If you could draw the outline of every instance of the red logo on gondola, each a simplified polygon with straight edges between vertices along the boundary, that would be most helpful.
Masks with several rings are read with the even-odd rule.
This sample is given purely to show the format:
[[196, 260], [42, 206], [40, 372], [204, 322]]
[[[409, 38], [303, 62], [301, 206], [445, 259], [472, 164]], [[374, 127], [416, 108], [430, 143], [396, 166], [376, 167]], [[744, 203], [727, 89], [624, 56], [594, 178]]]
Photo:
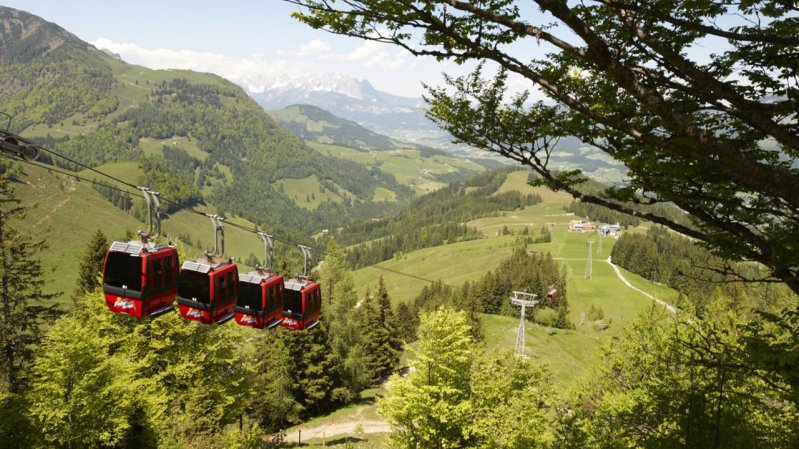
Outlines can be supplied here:
[[204, 316], [203, 312], [197, 309], [190, 308], [186, 315], [187, 318], [204, 318]]
[[135, 309], [135, 305], [134, 302], [129, 300], [118, 297], [115, 302], [113, 306], [115, 309], [122, 310], [131, 310]]
[[254, 317], [249, 315], [246, 315], [240, 319], [240, 323], [243, 324], [257, 324], [258, 322], [257, 318]]
[[289, 318], [284, 318], [283, 321], [284, 325], [291, 326], [296, 326], [300, 323], [295, 319]]

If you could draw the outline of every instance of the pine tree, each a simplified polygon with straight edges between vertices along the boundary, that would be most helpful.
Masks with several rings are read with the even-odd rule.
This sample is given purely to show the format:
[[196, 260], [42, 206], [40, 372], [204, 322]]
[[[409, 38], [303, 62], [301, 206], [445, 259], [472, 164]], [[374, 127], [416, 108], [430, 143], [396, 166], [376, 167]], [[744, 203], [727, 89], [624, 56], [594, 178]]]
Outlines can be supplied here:
[[11, 395], [19, 392], [22, 384], [21, 373], [25, 372], [32, 357], [31, 350], [41, 338], [40, 325], [56, 316], [56, 307], [49, 303], [58, 295], [43, 293], [42, 289], [45, 284], [44, 275], [40, 261], [33, 256], [44, 248], [44, 241], [36, 242], [18, 232], [14, 227], [15, 223], [23, 219], [27, 209], [20, 205], [9, 180], [6, 176], [0, 176], [0, 344], [1, 355], [0, 372]]
[[366, 359], [364, 363], [372, 383], [377, 383], [390, 374], [398, 361], [399, 356], [391, 344], [392, 338], [387, 328], [383, 325], [382, 316], [382, 311], [378, 302], [367, 292], [366, 296], [360, 304], [359, 311], [363, 336], [363, 343]]
[[86, 248], [79, 269], [79, 275], [75, 295], [75, 297], [80, 296], [93, 291], [99, 287], [98, 278], [103, 269], [104, 258], [109, 245], [107, 239], [101, 230], [98, 228]]
[[391, 350], [391, 362], [389, 372], [397, 367], [403, 348], [402, 340], [399, 334], [398, 324], [391, 305], [391, 300], [388, 293], [383, 277], [380, 275], [378, 289], [378, 303], [380, 311], [380, 317], [382, 325], [386, 330], [389, 338], [388, 343]]
[[416, 340], [416, 330], [418, 326], [418, 316], [410, 304], [404, 302], [398, 304], [396, 312], [398, 334], [401, 339], [406, 342], [411, 342]]
[[326, 258], [319, 271], [325, 305], [323, 307], [323, 318], [326, 322], [329, 330], [330, 343], [343, 365], [344, 370], [340, 373], [342, 382], [346, 386], [353, 397], [370, 382], [371, 378], [364, 373], [365, 353], [362, 346], [362, 330], [356, 312], [357, 297], [351, 272], [347, 270], [341, 257], [336, 257], [343, 255], [340, 247], [332, 237], [327, 244], [326, 253], [333, 256]]
[[333, 403], [346, 398], [346, 392], [341, 389], [336, 374], [340, 369], [340, 360], [336, 352], [330, 346], [327, 326], [324, 321], [320, 321], [319, 325], [310, 330], [302, 331], [291, 331], [280, 328], [278, 334], [292, 356], [290, 368], [292, 391], [293, 396], [302, 406], [306, 414], [315, 414], [328, 409]]

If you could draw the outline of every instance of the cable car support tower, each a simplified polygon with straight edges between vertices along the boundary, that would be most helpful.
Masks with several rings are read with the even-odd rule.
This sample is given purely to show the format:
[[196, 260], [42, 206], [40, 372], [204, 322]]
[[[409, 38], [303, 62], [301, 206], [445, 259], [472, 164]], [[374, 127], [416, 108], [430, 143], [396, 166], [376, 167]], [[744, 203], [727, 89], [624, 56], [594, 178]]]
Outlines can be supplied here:
[[517, 335], [515, 351], [518, 356], [525, 358], [526, 338], [526, 307], [534, 307], [540, 302], [534, 299], [538, 296], [537, 295], [523, 291], [513, 291], [514, 297], [509, 298], [512, 304], [521, 306], [521, 313], [520, 322]]
[[588, 255], [586, 269], [584, 279], [592, 279], [592, 249], [594, 241], [594, 240], [590, 239], [592, 240], [588, 240], [589, 247], [588, 250]]

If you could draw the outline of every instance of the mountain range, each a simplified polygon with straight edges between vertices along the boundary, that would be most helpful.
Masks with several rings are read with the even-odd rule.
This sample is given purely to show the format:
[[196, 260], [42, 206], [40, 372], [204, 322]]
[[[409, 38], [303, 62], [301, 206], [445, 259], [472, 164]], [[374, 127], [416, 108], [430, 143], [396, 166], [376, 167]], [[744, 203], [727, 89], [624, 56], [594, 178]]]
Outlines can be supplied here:
[[[266, 83], [256, 89], [248, 88], [248, 93], [285, 127], [301, 137], [323, 143], [334, 143], [364, 149], [384, 149], [403, 141], [407, 145], [445, 151], [451, 154], [474, 159], [483, 158], [501, 158], [462, 144], [453, 144], [453, 137], [441, 130], [425, 116], [423, 99], [396, 96], [376, 89], [366, 80], [360, 80], [338, 73], [329, 73]], [[555, 151], [550, 159], [551, 167], [559, 169], [582, 169], [590, 176], [598, 180], [613, 182], [620, 180], [625, 172], [624, 167], [597, 148], [586, 144], [573, 137], [567, 137], [557, 142]], [[355, 141], [351, 136], [356, 134], [367, 140]], [[375, 139], [377, 134], [383, 134], [382, 138]]]
[[422, 99], [397, 96], [377, 90], [366, 80], [358, 80], [343, 74], [330, 73], [321, 75], [310, 75], [300, 78], [273, 81], [256, 90], [249, 90], [250, 95], [260, 104], [267, 109], [279, 109], [298, 104], [309, 104], [326, 110], [337, 116], [356, 122], [375, 131], [394, 137], [404, 137], [409, 131], [416, 132], [421, 130], [443, 134], [424, 114], [424, 103]]

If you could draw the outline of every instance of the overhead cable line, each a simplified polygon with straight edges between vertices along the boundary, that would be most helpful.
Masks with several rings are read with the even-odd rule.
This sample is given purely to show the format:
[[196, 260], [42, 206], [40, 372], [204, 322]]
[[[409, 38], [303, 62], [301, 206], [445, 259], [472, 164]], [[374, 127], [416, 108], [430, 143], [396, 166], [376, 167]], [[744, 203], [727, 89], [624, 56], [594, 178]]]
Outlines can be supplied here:
[[51, 166], [9, 156], [4, 153], [0, 153], [1, 154], [15, 161], [24, 163], [51, 171], [83, 181], [85, 181], [97, 185], [109, 188], [124, 193], [141, 198], [145, 198], [141, 193], [133, 192], [101, 182], [96, 179], [89, 179]]
[[[8, 158], [34, 166], [49, 170], [84, 181], [110, 188], [136, 197], [145, 198], [142, 194], [136, 193], [94, 180], [89, 179], [43, 164], [14, 157], [5, 153], [0, 153]], [[139, 191], [140, 187], [103, 172], [69, 157], [47, 148], [39, 147], [40, 149], [60, 158], [124, 185]], [[438, 281], [375, 264], [363, 266], [363, 268], [372, 268], [433, 284], [438, 283], [446, 286], [442, 281]], [[179, 209], [205, 217], [208, 214], [160, 196], [161, 201], [169, 204]], [[345, 256], [310, 246], [307, 247], [323, 255], [337, 258], [355, 265], [354, 261]], [[257, 227], [253, 228], [230, 222], [226, 222], [226, 226], [231, 226], [257, 235], [261, 232]], [[273, 236], [274, 240], [289, 245], [297, 246], [303, 244], [288, 239]]]

